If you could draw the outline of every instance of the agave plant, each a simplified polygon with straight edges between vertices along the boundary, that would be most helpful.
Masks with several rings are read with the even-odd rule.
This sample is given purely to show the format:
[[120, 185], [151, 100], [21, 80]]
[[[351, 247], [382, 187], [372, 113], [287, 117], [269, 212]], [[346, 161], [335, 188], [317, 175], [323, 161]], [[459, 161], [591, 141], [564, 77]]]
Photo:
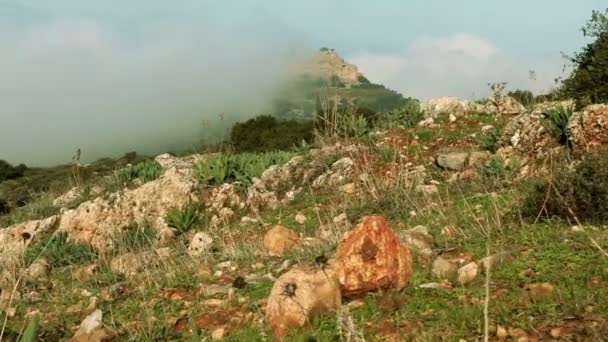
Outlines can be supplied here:
[[153, 160], [146, 160], [135, 165], [129, 166], [119, 171], [115, 174], [116, 179], [122, 184], [127, 183], [135, 179], [140, 179], [144, 182], [152, 181], [160, 177], [162, 170], [162, 166]]
[[188, 205], [181, 209], [176, 207], [171, 208], [168, 212], [165, 219], [166, 223], [171, 227], [177, 229], [178, 232], [181, 233], [188, 231], [199, 219], [199, 215], [198, 211], [193, 205]]
[[548, 110], [545, 114], [547, 118], [547, 125], [552, 132], [558, 140], [560, 144], [568, 146], [569, 144], [569, 135], [567, 127], [571, 116], [572, 116], [573, 112], [571, 108], [564, 106], [558, 106], [558, 107]]

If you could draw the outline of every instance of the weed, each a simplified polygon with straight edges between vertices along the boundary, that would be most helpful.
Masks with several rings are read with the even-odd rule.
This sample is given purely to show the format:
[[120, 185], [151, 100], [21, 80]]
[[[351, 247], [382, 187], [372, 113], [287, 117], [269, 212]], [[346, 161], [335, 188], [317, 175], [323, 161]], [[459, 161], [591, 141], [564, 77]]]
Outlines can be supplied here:
[[416, 132], [416, 134], [421, 141], [427, 142], [435, 138], [436, 131], [431, 129], [421, 129]]
[[405, 127], [407, 128], [416, 126], [424, 117], [424, 112], [420, 108], [418, 101], [409, 100], [407, 104], [397, 109], [387, 112], [381, 114], [378, 121], [378, 127], [385, 129], [389, 129], [399, 127]]
[[189, 230], [192, 226], [196, 224], [199, 219], [199, 213], [196, 207], [192, 205], [188, 205], [180, 209], [175, 207], [168, 210], [165, 220], [168, 225], [173, 228], [177, 229], [178, 233], [183, 233]]
[[125, 228], [124, 234], [120, 239], [118, 246], [125, 251], [136, 251], [144, 249], [152, 245], [156, 238], [156, 233], [153, 228], [146, 224], [141, 224], [133, 223]]
[[501, 135], [499, 131], [494, 130], [492, 131], [484, 134], [480, 136], [479, 141], [480, 148], [483, 150], [490, 151], [488, 152], [494, 153], [496, 152], [499, 146], [500, 139]]

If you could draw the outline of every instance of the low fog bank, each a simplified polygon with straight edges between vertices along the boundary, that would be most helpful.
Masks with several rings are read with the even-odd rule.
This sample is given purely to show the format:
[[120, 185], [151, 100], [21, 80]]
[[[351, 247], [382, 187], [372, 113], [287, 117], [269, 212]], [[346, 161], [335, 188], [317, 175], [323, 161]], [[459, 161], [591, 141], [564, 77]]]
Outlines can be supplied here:
[[310, 52], [301, 37], [267, 18], [261, 17], [234, 25], [215, 25], [208, 23], [182, 24], [173, 22], [151, 27], [141, 26], [132, 32], [93, 20], [55, 18], [28, 24], [27, 30], [10, 24], [0, 24], [0, 138], [0, 158], [15, 164], [23, 162], [34, 167], [69, 162], [77, 149], [81, 149], [84, 163], [103, 157], [117, 157], [129, 151], [151, 154], [167, 151], [194, 150], [203, 141], [215, 141], [228, 130], [232, 123], [264, 112], [292, 62]]

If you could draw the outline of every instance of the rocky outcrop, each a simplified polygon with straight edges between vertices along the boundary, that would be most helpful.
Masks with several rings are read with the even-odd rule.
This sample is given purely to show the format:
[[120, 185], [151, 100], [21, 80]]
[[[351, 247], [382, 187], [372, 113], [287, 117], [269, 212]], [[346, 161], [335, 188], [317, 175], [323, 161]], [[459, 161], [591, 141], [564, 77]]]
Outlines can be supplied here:
[[313, 77], [329, 80], [333, 77], [336, 77], [347, 86], [356, 85], [360, 83], [359, 78], [360, 74], [357, 66], [346, 62], [334, 49], [322, 49], [317, 55], [313, 57], [311, 61], [304, 66], [302, 72]]
[[314, 316], [321, 313], [336, 310], [341, 304], [341, 294], [339, 285], [332, 267], [328, 266], [323, 269], [315, 267], [307, 267], [292, 269], [277, 279], [272, 288], [266, 308], [266, 318], [276, 337], [280, 340], [284, 338], [291, 327], [309, 327]]
[[478, 105], [472, 102], [456, 97], [443, 97], [431, 99], [420, 104], [421, 109], [425, 112], [426, 116], [432, 118], [436, 118], [440, 114], [451, 114], [457, 117], [461, 117], [478, 109]]
[[8, 269], [10, 265], [18, 264], [21, 255], [25, 249], [29, 245], [40, 237], [45, 235], [55, 230], [58, 222], [58, 216], [53, 216], [46, 219], [30, 221], [17, 224], [0, 230], [0, 269], [4, 268]]
[[[543, 120], [544, 114], [530, 113], [524, 113], [517, 116], [507, 123], [503, 131], [501, 139], [501, 145], [503, 149], [508, 148], [526, 155], [531, 155], [540, 158], [546, 155], [547, 151], [557, 143], [549, 130]], [[498, 154], [503, 154], [500, 150]]]
[[503, 115], [517, 115], [526, 112], [526, 108], [514, 98], [510, 96], [504, 95], [498, 95], [490, 98], [488, 102], [482, 106], [477, 108], [480, 111]]
[[574, 148], [580, 152], [590, 151], [602, 147], [608, 146], [608, 104], [595, 104], [584, 108], [581, 112], [577, 112], [573, 114], [568, 125], [569, 137]]
[[166, 214], [171, 207], [182, 207], [191, 202], [198, 200], [196, 190], [197, 182], [193, 179], [190, 169], [180, 170], [174, 167], [168, 170], [158, 179], [144, 184], [138, 188], [131, 190], [125, 190], [112, 194], [108, 199], [100, 198], [82, 203], [78, 208], [66, 211], [62, 214], [59, 226], [61, 230], [66, 231], [71, 239], [88, 243], [98, 250], [104, 252], [113, 249], [113, 237], [120, 233], [122, 229], [133, 223], [147, 224], [159, 231], [167, 227], [165, 220]]
[[338, 246], [336, 258], [336, 275], [340, 284], [343, 296], [354, 296], [381, 289], [404, 289], [412, 273], [412, 261], [409, 248], [401, 243], [383, 217], [379, 216], [369, 216], [364, 218], [358, 226], [344, 235]]

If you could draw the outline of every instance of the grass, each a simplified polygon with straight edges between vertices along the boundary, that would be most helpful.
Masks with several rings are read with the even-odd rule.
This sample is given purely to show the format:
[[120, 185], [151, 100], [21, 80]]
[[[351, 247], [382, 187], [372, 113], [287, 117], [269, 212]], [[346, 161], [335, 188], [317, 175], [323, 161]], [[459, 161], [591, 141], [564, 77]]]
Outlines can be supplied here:
[[[420, 181], [413, 179], [398, 154], [399, 149], [388, 146], [377, 147], [373, 142], [362, 139], [358, 142], [365, 145], [362, 151], [345, 153], [354, 160], [358, 172], [369, 174], [369, 182], [356, 182], [359, 193], [350, 196], [330, 187], [320, 189], [304, 188], [288, 206], [256, 212], [257, 223], [240, 224], [238, 220], [210, 233], [219, 248], [195, 259], [187, 255], [187, 233], [176, 237], [170, 246], [171, 257], [161, 259], [138, 274], [128, 277], [114, 274], [109, 266], [110, 256], [98, 255], [62, 237], [42, 239], [29, 249], [25, 258], [31, 262], [38, 254], [49, 258], [53, 265], [51, 272], [52, 286], [24, 285], [21, 292], [39, 291], [41, 300], [33, 300], [27, 296], [17, 304], [17, 315], [8, 322], [12, 330], [19, 331], [28, 323], [24, 313], [34, 310], [44, 313], [41, 332], [54, 333], [55, 340], [65, 339], [86, 315], [90, 299], [79, 294], [86, 289], [99, 299], [98, 306], [104, 313], [104, 323], [119, 333], [119, 340], [189, 340], [193, 335], [188, 331], [175, 329], [176, 324], [205, 315], [218, 319], [201, 328], [200, 337], [209, 339], [210, 332], [219, 325], [227, 328], [226, 341], [268, 341], [272, 334], [263, 322], [263, 301], [269, 294], [274, 282], [265, 275], [279, 276], [277, 271], [285, 259], [297, 264], [311, 264], [319, 254], [334, 255], [335, 241], [320, 241], [289, 251], [280, 259], [259, 254], [262, 234], [273, 224], [281, 224], [307, 237], [314, 237], [321, 225], [331, 223], [335, 216], [345, 212], [353, 224], [365, 215], [384, 215], [397, 235], [417, 225], [425, 225], [434, 239], [433, 250], [436, 254], [454, 249], [465, 251], [477, 261], [486, 256], [487, 247], [491, 253], [511, 252], [510, 260], [493, 267], [490, 277], [489, 324], [546, 334], [564, 321], [598, 321], [598, 327], [579, 333], [578, 340], [591, 340], [593, 332], [605, 337], [601, 324], [608, 319], [608, 259], [589, 241], [592, 237], [603, 249], [608, 249], [608, 236], [602, 227], [574, 233], [567, 220], [546, 220], [539, 223], [522, 222], [519, 213], [522, 209], [522, 190], [531, 185], [515, 180], [516, 165], [495, 156], [472, 178], [448, 183], [449, 173], [434, 169], [428, 161], [437, 151], [424, 149], [440, 138], [454, 142], [480, 130], [482, 122], [501, 127], [500, 119], [473, 113], [470, 126], [447, 135], [444, 129], [411, 128], [404, 134], [417, 134], [421, 143], [401, 149], [409, 162], [427, 167], [427, 174], [420, 182], [437, 180], [439, 193], [431, 198], [412, 191]], [[452, 289], [422, 289], [419, 285], [437, 281], [425, 259], [414, 251], [414, 269], [409, 285], [401, 291], [382, 291], [364, 296], [361, 306], [349, 310], [355, 327], [369, 341], [381, 341], [397, 335], [397, 340], [482, 340], [484, 335], [485, 278], [481, 275], [467, 286], [454, 285]], [[197, 176], [206, 185], [240, 179], [249, 182], [271, 164], [287, 162], [294, 154], [218, 154], [216, 161], [196, 165]], [[310, 330], [295, 329], [289, 333], [288, 341], [337, 341], [341, 339], [335, 314], [329, 313], [313, 317]], [[138, 253], [153, 253], [157, 233], [145, 225], [130, 225], [119, 238], [119, 250]], [[246, 286], [235, 291], [235, 299], [221, 293], [214, 298], [227, 301], [224, 307], [214, 308], [205, 305], [204, 290], [213, 285], [229, 288], [237, 276], [252, 277]], [[192, 206], [172, 209], [166, 217], [170, 225], [181, 232], [191, 230], [202, 215]], [[530, 297], [524, 286], [544, 281], [556, 287], [555, 295], [544, 298]], [[75, 279], [69, 266], [97, 263], [100, 269], [87, 280]], [[168, 290], [184, 294], [185, 298], [173, 299], [164, 295]], [[217, 264], [230, 260], [236, 269], [218, 269]], [[298, 212], [309, 218], [303, 225], [294, 221]], [[395, 163], [389, 177], [379, 168]], [[337, 157], [315, 162], [326, 167]], [[210, 268], [207, 275], [198, 272], [204, 265]], [[251, 320], [239, 320], [241, 314], [251, 316]], [[127, 289], [122, 294], [115, 290], [119, 285]], [[380, 161], [376, 164], [365, 163], [364, 159]], [[453, 233], [445, 234], [446, 227], [453, 227]], [[222, 314], [233, 318], [222, 322]], [[260, 269], [252, 267], [257, 263], [264, 264]], [[109, 291], [114, 293], [110, 299], [105, 298]]]
[[58, 232], [35, 242], [31, 247], [27, 249], [23, 257], [25, 266], [33, 263], [37, 258], [41, 257], [46, 258], [51, 267], [58, 267], [81, 264], [92, 261], [96, 258], [96, 253], [87, 244], [76, 242], [68, 241], [67, 233], [63, 232]]
[[126, 184], [136, 179], [139, 179], [145, 183], [159, 178], [162, 172], [162, 167], [156, 161], [152, 160], [146, 160], [137, 164], [129, 166], [116, 172], [115, 175], [117, 182], [121, 184]]

